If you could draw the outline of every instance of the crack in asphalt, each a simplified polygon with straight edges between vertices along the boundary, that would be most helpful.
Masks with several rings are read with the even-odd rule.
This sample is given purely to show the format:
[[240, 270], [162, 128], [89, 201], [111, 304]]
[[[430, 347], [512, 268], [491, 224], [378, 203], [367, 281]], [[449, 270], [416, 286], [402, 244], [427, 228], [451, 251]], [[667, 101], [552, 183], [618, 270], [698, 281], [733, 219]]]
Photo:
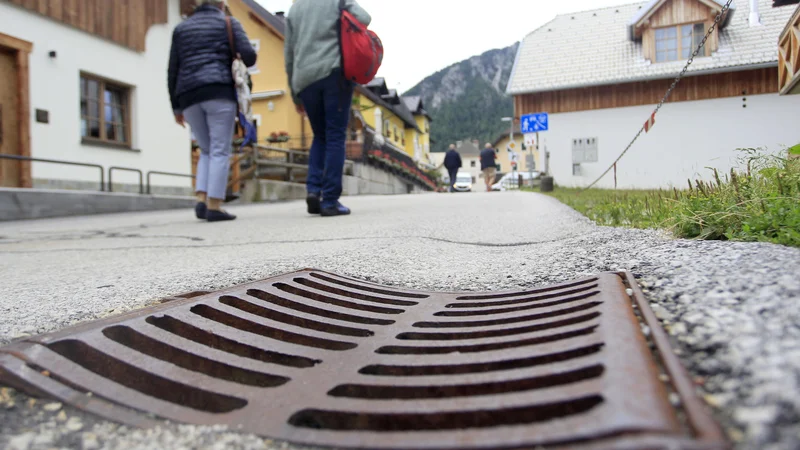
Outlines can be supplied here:
[[555, 239], [539, 241], [530, 241], [514, 243], [493, 243], [460, 241], [424, 236], [404, 235], [406, 236], [368, 237], [344, 237], [325, 239], [295, 240], [261, 241], [239, 242], [203, 245], [174, 245], [152, 246], [133, 246], [98, 248], [73, 248], [38, 250], [0, 251], [0, 254], [31, 254], [65, 252], [90, 252], [132, 250], [165, 249], [202, 249], [277, 244], [275, 245], [317, 243], [328, 243], [344, 241], [384, 240], [401, 239], [416, 239], [460, 245], [495, 248], [521, 247], [559, 242], [574, 238], [579, 236], [571, 236]]

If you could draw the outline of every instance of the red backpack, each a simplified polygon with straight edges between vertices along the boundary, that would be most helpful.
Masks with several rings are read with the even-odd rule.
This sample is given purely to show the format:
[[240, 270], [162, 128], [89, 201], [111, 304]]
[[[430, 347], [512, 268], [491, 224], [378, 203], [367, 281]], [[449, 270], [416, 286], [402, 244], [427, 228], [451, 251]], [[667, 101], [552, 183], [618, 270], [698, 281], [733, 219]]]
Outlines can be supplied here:
[[359, 84], [366, 84], [373, 80], [381, 65], [383, 57], [383, 46], [379, 37], [360, 22], [349, 12], [345, 8], [345, 0], [339, 0], [340, 16], [339, 30], [342, 59], [342, 67], [345, 78]]

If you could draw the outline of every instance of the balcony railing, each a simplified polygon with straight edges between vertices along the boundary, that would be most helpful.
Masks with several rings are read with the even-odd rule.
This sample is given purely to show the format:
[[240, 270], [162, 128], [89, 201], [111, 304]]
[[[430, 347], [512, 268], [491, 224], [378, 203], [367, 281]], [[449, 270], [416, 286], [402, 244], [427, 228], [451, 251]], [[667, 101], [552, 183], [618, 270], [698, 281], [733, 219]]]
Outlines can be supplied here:
[[800, 7], [798, 7], [780, 37], [779, 42], [779, 85], [781, 95], [800, 94]]

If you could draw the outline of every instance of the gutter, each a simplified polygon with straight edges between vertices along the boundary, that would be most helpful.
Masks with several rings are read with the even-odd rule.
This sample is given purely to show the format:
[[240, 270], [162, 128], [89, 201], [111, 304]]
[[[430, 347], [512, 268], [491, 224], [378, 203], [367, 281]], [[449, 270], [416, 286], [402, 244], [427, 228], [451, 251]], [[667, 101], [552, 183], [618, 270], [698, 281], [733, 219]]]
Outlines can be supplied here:
[[[621, 84], [668, 79], [674, 78], [675, 74], [664, 74], [628, 79], [620, 79], [608, 80], [590, 83], [577, 84], [561, 86], [549, 89], [508, 92], [509, 95], [523, 95], [583, 88]], [[727, 73], [778, 67], [778, 61], [761, 63], [743, 66], [733, 66], [694, 71], [686, 73], [685, 77], [704, 75], [710, 75], [722, 73]]]

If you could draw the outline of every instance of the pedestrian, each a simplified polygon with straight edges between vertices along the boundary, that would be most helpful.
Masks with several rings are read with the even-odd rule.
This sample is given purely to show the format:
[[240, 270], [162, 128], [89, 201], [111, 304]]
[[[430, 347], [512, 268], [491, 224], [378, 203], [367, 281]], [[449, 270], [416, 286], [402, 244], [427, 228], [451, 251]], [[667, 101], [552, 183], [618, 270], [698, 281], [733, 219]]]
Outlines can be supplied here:
[[481, 168], [486, 186], [487, 192], [492, 192], [492, 186], [495, 181], [497, 171], [496, 167], [497, 151], [493, 148], [491, 143], [486, 143], [484, 150], [480, 152]]
[[[196, 12], [174, 29], [168, 69], [168, 84], [170, 97], [176, 122], [183, 127], [187, 122], [197, 140], [201, 153], [197, 166], [196, 189], [197, 203], [195, 209], [196, 217], [212, 222], [233, 220], [237, 217], [222, 210], [221, 205], [226, 197], [234, 126], [238, 110], [233, 71], [234, 55], [238, 53], [243, 63], [248, 67], [255, 65], [257, 56], [240, 22], [224, 13], [225, 0], [196, 0]], [[235, 49], [231, 48], [231, 33]]]
[[445, 156], [444, 161], [444, 165], [448, 172], [450, 179], [450, 186], [449, 191], [453, 192], [455, 191], [454, 187], [459, 169], [463, 166], [461, 157], [459, 153], [458, 153], [454, 144], [451, 144]]
[[370, 24], [371, 16], [354, 0], [296, 0], [290, 8], [286, 21], [285, 46], [285, 63], [293, 99], [298, 111], [308, 116], [314, 136], [309, 155], [309, 166], [307, 180], [307, 209], [309, 214], [319, 214], [325, 217], [351, 214], [351, 210], [339, 202], [342, 191], [342, 179], [345, 160], [345, 147], [346, 133], [355, 84], [342, 75], [342, 56], [339, 41], [338, 25], [340, 20], [340, 5], [366, 26]]

